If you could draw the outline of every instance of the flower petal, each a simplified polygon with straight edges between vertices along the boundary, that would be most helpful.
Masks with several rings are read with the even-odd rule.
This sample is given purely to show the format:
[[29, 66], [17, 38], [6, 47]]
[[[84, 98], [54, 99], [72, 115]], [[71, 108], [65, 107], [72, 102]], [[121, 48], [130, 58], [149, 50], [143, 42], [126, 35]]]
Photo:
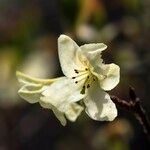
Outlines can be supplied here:
[[62, 70], [65, 76], [70, 77], [72, 77], [76, 75], [74, 69], [80, 70], [80, 69], [84, 68], [84, 66], [80, 60], [79, 58], [79, 54], [77, 54], [81, 51], [79, 46], [69, 37], [65, 35], [61, 35], [58, 39], [58, 50], [59, 58]]
[[49, 109], [51, 109], [54, 113], [55, 115], [61, 123], [61, 124], [65, 126], [66, 124], [66, 120], [65, 115], [67, 118], [67, 119], [73, 122], [76, 121], [77, 117], [80, 115], [83, 110], [83, 107], [76, 103], [67, 104], [64, 110], [61, 110], [61, 111], [57, 109], [58, 108], [49, 103], [46, 103], [43, 99], [42, 101], [43, 97], [40, 102], [39, 100], [40, 105], [44, 108]]
[[55, 115], [59, 121], [60, 121], [63, 126], [65, 126], [67, 124], [66, 119], [64, 115], [64, 113], [60, 112], [57, 108], [53, 107], [52, 110]]
[[64, 127], [65, 126], [67, 122], [66, 123], [66, 119], [64, 113], [60, 111], [54, 106], [49, 103], [45, 103], [44, 101], [39, 101], [40, 104], [43, 108], [47, 109], [51, 109], [57, 118], [61, 123]]
[[43, 86], [40, 84], [32, 84], [28, 85], [24, 85], [18, 92], [19, 95], [24, 99], [30, 103], [35, 103], [39, 101], [41, 96], [43, 96], [41, 94], [44, 90], [46, 87], [47, 86]]
[[95, 120], [104, 121], [110, 121], [114, 120], [117, 115], [117, 110], [115, 105], [110, 98], [110, 97], [107, 93], [100, 89], [99, 85], [97, 84], [99, 83], [93, 83], [93, 84], [89, 89], [87, 92], [87, 95], [85, 99], [84, 97], [84, 101], [86, 108], [86, 112], [89, 116], [90, 117]]
[[73, 122], [76, 121], [77, 117], [80, 115], [83, 110], [83, 107], [80, 105], [76, 103], [70, 103], [72, 104], [68, 105], [67, 110], [66, 108], [65, 114], [68, 119]]
[[119, 83], [120, 77], [120, 67], [118, 65], [111, 63], [113, 64], [106, 64], [102, 65], [102, 70], [104, 77], [103, 79], [99, 81], [101, 88], [107, 91], [112, 89]]
[[101, 52], [107, 48], [107, 46], [105, 44], [101, 43], [92, 43], [90, 44], [85, 44], [81, 46], [80, 47], [84, 53], [93, 52], [97, 51], [101, 51]]
[[67, 105], [73, 102], [76, 102], [82, 99], [85, 95], [81, 94], [80, 91], [81, 93], [82, 84], [78, 83], [79, 84], [75, 84], [72, 79], [69, 79], [65, 77], [64, 78], [57, 81], [52, 84], [42, 93], [43, 97], [40, 99], [44, 102], [48, 104], [50, 103], [51, 104], [61, 111], [62, 111], [66, 110], [66, 106], [69, 106]]
[[22, 85], [21, 89], [18, 92], [18, 94], [24, 99], [30, 103], [35, 103], [39, 101], [41, 94], [47, 86], [48, 86], [55, 81], [59, 80], [60, 79], [62, 78], [48, 79], [42, 79], [34, 78], [18, 71], [17, 70], [16, 75], [18, 79], [18, 80]]
[[52, 83], [57, 80], [61, 79], [61, 76], [60, 78], [48, 79], [41, 79], [32, 77], [21, 72], [17, 71], [16, 70], [16, 75], [18, 80], [22, 85], [33, 84], [39, 84], [48, 85]]
[[101, 55], [102, 51], [104, 51], [107, 47], [105, 44], [101, 43], [94, 44], [94, 43], [92, 44], [87, 44], [83, 45], [80, 47], [82, 51], [82, 52], [92, 66], [95, 67], [100, 64], [101, 64], [103, 60], [101, 59]]

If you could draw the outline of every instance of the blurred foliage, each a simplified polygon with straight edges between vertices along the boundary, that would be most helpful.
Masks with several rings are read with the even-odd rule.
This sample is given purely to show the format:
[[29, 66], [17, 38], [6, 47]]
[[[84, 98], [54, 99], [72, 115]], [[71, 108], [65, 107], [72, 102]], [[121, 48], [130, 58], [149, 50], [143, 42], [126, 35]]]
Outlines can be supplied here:
[[0, 90], [0, 149], [7, 150], [11, 150], [24, 149], [29, 150], [35, 149], [73, 150], [87, 150], [123, 150], [134, 149], [138, 150], [143, 149], [149, 149], [149, 144], [140, 126], [130, 113], [119, 109], [119, 118], [115, 121], [111, 123], [93, 121], [83, 115], [78, 119], [76, 123], [71, 123], [65, 127], [61, 126], [50, 111], [42, 109], [39, 105], [32, 105], [28, 104], [23, 100], [19, 98], [17, 94], [18, 86], [15, 76], [15, 71], [19, 69], [21, 71], [40, 78], [49, 78], [62, 75], [57, 54], [57, 38], [62, 33], [68, 34], [79, 43], [102, 42], [108, 45], [107, 51], [103, 53], [103, 57], [106, 62], [114, 62], [121, 66], [121, 82], [111, 93], [123, 98], [127, 98], [128, 89], [129, 85], [134, 86], [138, 94], [141, 98], [148, 114], [150, 114], [150, 102], [148, 101], [150, 98], [150, 74], [149, 70], [150, 66], [150, 40], [150, 1], [148, 0], [69, 0], [0, 0]]

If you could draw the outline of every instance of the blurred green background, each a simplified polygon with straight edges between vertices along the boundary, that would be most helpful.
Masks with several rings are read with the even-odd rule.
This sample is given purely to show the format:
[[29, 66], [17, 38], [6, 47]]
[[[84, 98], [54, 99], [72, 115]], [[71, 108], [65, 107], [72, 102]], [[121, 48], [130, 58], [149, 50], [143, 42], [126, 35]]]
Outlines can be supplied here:
[[57, 54], [57, 39], [60, 34], [66, 34], [72, 37], [80, 45], [85, 43], [98, 42], [102, 42], [108, 45], [108, 49], [103, 53], [103, 57], [106, 63], [114, 62], [121, 67], [121, 80], [118, 86], [113, 90], [110, 93], [124, 99], [128, 98], [128, 89], [131, 84], [134, 87], [138, 95], [142, 100], [142, 105], [150, 117], [150, 67], [150, 0], [0, 0], [0, 150], [31, 150], [35, 149], [40, 150], [126, 150], [143, 150], [150, 149], [150, 146], [142, 129], [138, 122], [131, 113], [122, 109], [118, 108], [119, 114], [116, 120], [112, 122], [99, 122], [91, 120], [84, 112], [82, 114], [75, 123], [68, 122], [66, 127], [61, 126], [59, 122], [51, 111], [43, 109], [37, 104], [32, 105], [21, 99], [17, 94], [19, 87], [15, 75], [15, 71], [18, 70], [33, 76], [43, 78], [50, 78], [62, 75]]

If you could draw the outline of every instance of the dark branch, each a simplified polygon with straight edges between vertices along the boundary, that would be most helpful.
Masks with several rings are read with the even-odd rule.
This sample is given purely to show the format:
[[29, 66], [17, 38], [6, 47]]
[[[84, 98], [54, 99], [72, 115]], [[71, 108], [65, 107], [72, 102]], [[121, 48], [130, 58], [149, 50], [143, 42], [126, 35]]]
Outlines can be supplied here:
[[141, 101], [137, 96], [134, 89], [131, 87], [130, 86], [129, 93], [129, 101], [124, 100], [119, 98], [116, 96], [111, 96], [111, 100], [112, 99], [114, 103], [121, 107], [134, 113], [135, 116], [142, 126], [144, 131], [149, 138], [150, 140], [150, 123], [148, 118], [146, 114], [144, 109], [143, 108], [141, 104]]

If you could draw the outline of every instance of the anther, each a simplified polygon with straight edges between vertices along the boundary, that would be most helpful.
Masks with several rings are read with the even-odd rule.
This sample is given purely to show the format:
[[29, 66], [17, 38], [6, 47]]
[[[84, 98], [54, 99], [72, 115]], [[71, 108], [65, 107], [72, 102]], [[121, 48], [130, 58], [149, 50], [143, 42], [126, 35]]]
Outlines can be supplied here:
[[85, 68], [86, 71], [88, 71], [88, 68]]
[[95, 78], [93, 78], [93, 81], [95, 81]]
[[75, 73], [79, 74], [77, 73], [79, 73], [78, 70], [74, 69]]
[[76, 85], [78, 82], [79, 81], [75, 81]]
[[72, 79], [75, 79], [77, 77], [72, 77]]
[[88, 83], [87, 88], [90, 88], [90, 85]]
[[86, 77], [89, 79], [89, 76]]
[[84, 85], [80, 93], [83, 94], [85, 94], [85, 87]]

